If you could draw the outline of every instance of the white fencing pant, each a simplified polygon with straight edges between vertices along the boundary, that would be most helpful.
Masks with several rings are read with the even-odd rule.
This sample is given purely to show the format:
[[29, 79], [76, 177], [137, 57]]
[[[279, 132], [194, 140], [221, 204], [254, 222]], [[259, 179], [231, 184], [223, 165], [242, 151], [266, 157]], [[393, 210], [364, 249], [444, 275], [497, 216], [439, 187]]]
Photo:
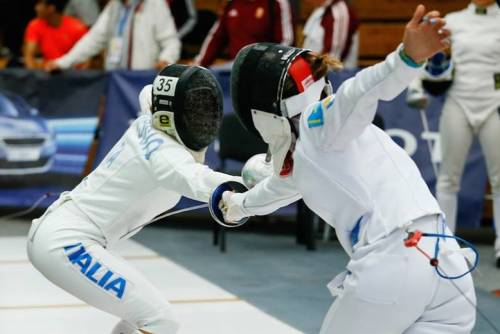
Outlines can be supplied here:
[[48, 280], [90, 305], [123, 319], [112, 332], [126, 334], [135, 333], [124, 329], [143, 330], [150, 333], [159, 334], [173, 334], [177, 332], [178, 325], [173, 315], [169, 304], [155, 287], [139, 272], [121, 257], [112, 253], [104, 247], [106, 243], [101, 231], [69, 200], [62, 203], [55, 203], [42, 218], [33, 221], [28, 238], [28, 255], [31, 262]]
[[[464, 167], [474, 136], [478, 136], [486, 164], [494, 198], [495, 224], [498, 238], [500, 226], [500, 114], [496, 112], [492, 113], [484, 122], [475, 126], [471, 125], [459, 103], [449, 96], [444, 105], [440, 123], [441, 145], [443, 158], [437, 184], [437, 198], [447, 218], [447, 222], [451, 230], [455, 231], [457, 210], [457, 194], [459, 190]], [[497, 241], [498, 248], [495, 249], [500, 253], [500, 241]]]
[[[356, 249], [347, 267], [350, 273], [343, 282], [343, 288], [324, 319], [320, 334], [441, 334], [445, 333], [462, 334], [469, 334], [474, 326], [476, 312], [475, 307], [476, 299], [471, 274], [454, 281], [473, 304], [472, 306], [453, 285], [450, 281], [439, 277], [427, 259], [414, 248], [405, 248], [403, 240], [408, 235], [401, 229], [382, 239]], [[468, 270], [463, 255], [451, 252], [444, 256], [447, 251], [457, 250], [459, 246], [455, 240], [440, 241], [441, 250], [440, 267], [449, 275], [458, 275]], [[425, 232], [436, 232], [437, 216], [429, 216], [421, 219], [410, 226], [410, 230], [418, 229]], [[433, 256], [436, 238], [422, 238], [419, 246]]]

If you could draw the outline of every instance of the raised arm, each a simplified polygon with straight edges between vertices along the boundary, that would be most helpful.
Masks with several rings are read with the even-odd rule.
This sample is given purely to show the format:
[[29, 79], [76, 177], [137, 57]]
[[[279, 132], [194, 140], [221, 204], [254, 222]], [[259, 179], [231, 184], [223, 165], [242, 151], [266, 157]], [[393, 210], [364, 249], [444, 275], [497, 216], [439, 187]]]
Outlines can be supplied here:
[[421, 4], [416, 10], [412, 19], [407, 25], [402, 45], [383, 62], [365, 69], [358, 73], [355, 77], [348, 80], [339, 88], [336, 95], [328, 97], [325, 101], [319, 102], [308, 109], [302, 116], [301, 131], [307, 132], [321, 148], [342, 150], [354, 139], [358, 137], [373, 120], [379, 100], [392, 100], [402, 92], [419, 73], [426, 59], [438, 52], [448, 47], [449, 30], [444, 29], [445, 21], [439, 17], [439, 13], [435, 11], [425, 14], [425, 7]]
[[73, 47], [68, 53], [52, 62], [46, 66], [47, 71], [59, 68], [62, 69], [67, 69], [74, 65], [82, 62], [99, 53], [103, 49], [105, 48], [108, 41], [109, 31], [109, 24], [113, 3], [109, 3], [105, 8], [87, 34], [84, 35]]

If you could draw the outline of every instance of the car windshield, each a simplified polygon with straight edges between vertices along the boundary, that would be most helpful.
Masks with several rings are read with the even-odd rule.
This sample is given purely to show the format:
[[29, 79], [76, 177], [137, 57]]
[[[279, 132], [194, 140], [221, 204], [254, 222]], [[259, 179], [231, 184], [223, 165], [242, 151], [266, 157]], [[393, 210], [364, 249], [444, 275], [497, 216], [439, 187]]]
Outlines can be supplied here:
[[16, 95], [12, 95], [11, 97], [10, 95], [10, 100], [13, 104], [17, 110], [17, 111], [21, 113], [29, 111], [33, 109], [33, 107], [28, 104], [21, 96]]
[[0, 115], [4, 116], [17, 117], [19, 114], [16, 108], [12, 102], [4, 95], [0, 93]]

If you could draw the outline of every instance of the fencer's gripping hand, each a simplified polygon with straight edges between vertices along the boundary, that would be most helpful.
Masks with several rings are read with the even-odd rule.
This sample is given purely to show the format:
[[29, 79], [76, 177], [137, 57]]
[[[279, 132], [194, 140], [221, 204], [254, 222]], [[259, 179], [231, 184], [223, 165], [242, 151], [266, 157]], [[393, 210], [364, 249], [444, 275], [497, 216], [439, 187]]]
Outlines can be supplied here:
[[446, 21], [440, 17], [440, 13], [437, 11], [431, 11], [426, 13], [426, 7], [420, 4], [416, 9], [412, 18], [406, 26], [403, 39], [404, 53], [416, 63], [423, 63], [437, 53], [446, 49], [449, 47], [449, 38], [452, 34], [449, 30], [444, 28]]
[[243, 193], [249, 189], [243, 184], [235, 181], [228, 181], [215, 188], [209, 200], [209, 208], [212, 218], [219, 224], [226, 227], [237, 227], [243, 225], [247, 220], [249, 215], [244, 208], [243, 204], [245, 196]]
[[222, 194], [222, 198], [219, 204], [219, 208], [220, 208], [223, 214], [224, 219], [227, 223], [234, 224], [239, 221], [249, 216], [245, 209], [243, 204], [245, 195], [240, 193], [235, 193], [231, 191], [226, 191]]

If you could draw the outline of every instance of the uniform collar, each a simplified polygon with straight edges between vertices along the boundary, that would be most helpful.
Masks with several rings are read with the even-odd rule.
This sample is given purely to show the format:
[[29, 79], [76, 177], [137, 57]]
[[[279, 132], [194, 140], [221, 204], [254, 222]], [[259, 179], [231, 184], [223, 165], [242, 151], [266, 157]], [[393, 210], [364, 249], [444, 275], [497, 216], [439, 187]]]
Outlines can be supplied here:
[[475, 5], [476, 4], [470, 3], [472, 4], [469, 4], [468, 10], [472, 13], [476, 15], [492, 16], [496, 16], [500, 13], [500, 9], [496, 2], [487, 7], [480, 8]]

